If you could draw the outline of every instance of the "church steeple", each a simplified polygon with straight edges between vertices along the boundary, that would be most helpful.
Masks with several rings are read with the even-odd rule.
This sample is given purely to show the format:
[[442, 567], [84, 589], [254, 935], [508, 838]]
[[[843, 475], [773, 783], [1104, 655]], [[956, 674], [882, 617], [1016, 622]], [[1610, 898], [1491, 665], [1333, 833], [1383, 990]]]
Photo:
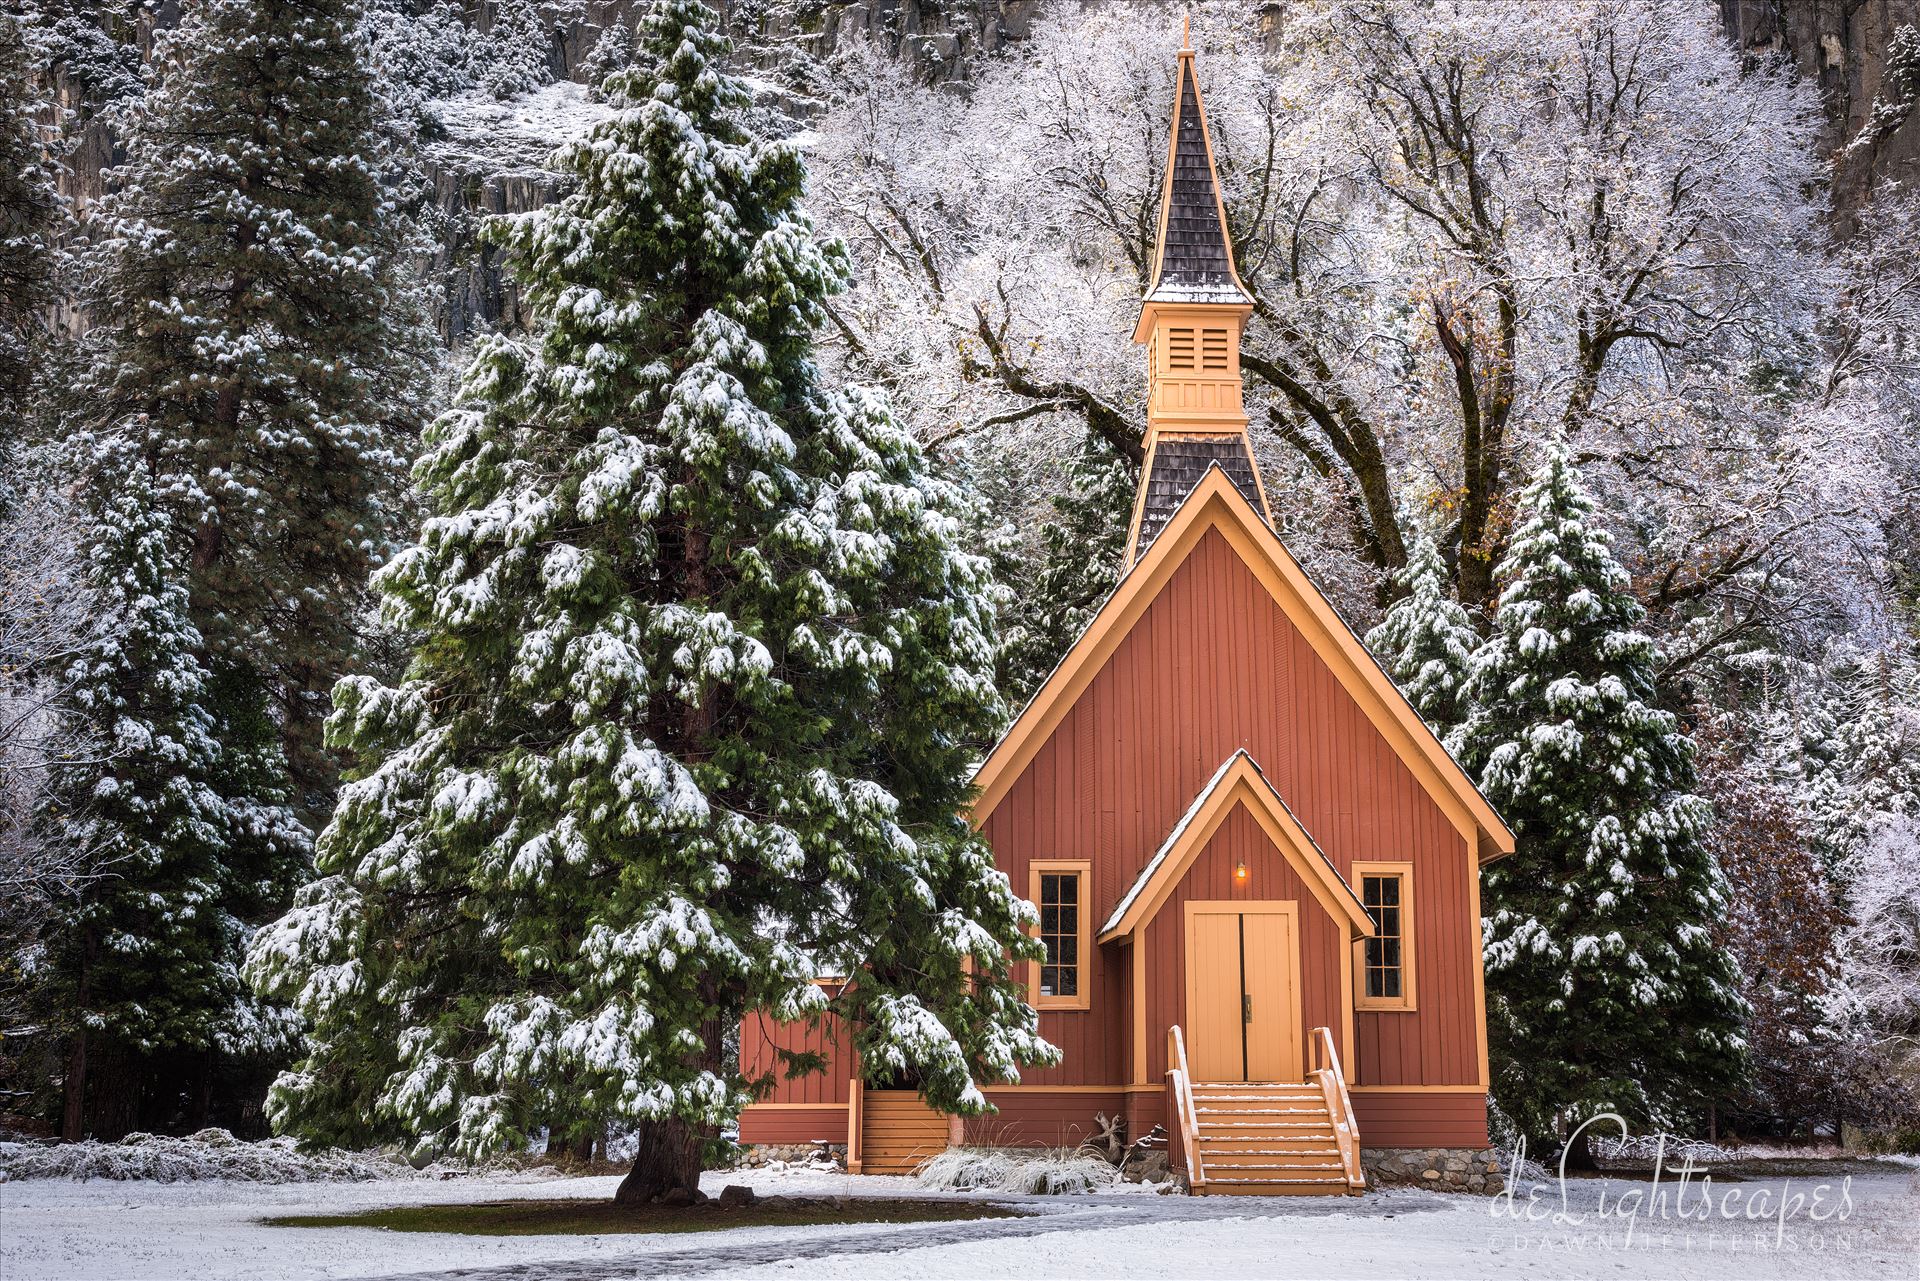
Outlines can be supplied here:
[[1270, 517], [1251, 454], [1241, 390], [1240, 343], [1253, 303], [1235, 268], [1192, 49], [1185, 41], [1177, 57], [1174, 105], [1153, 270], [1134, 340], [1147, 348], [1149, 395], [1142, 478], [1127, 549], [1127, 567], [1136, 562], [1205, 471], [1217, 463], [1265, 519]]

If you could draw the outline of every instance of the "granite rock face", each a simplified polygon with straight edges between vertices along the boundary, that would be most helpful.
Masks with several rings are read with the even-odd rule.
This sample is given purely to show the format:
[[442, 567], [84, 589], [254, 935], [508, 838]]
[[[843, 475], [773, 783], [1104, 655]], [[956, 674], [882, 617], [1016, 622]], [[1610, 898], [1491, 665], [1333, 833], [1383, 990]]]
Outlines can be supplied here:
[[[427, 269], [438, 291], [436, 320], [443, 340], [454, 349], [487, 330], [524, 328], [521, 300], [493, 250], [477, 245], [476, 230], [485, 216], [530, 212], [558, 196], [561, 185], [543, 166], [552, 149], [585, 130], [595, 117], [582, 86], [587, 59], [608, 26], [635, 21], [643, 0], [559, 0], [544, 9], [552, 30], [549, 69], [557, 84], [510, 103], [487, 100], [479, 91], [440, 105], [446, 135], [422, 139], [418, 159], [427, 208], [422, 212], [434, 247]], [[738, 68], [750, 75], [763, 123], [781, 133], [820, 115], [818, 63], [856, 40], [871, 40], [910, 64], [928, 84], [966, 81], [977, 58], [1025, 37], [1041, 0], [716, 0], [736, 41]], [[104, 194], [107, 171], [121, 158], [111, 108], [99, 85], [85, 83], [65, 65], [46, 68], [53, 98], [69, 119], [72, 143], [63, 189], [81, 218]], [[160, 0], [102, 37], [126, 54], [130, 83], [137, 86], [137, 68], [152, 55], [155, 34], [179, 22], [178, 0]], [[475, 32], [491, 30], [498, 0], [481, 0], [468, 11]], [[85, 318], [68, 314], [61, 319], [75, 331], [85, 328]]]
[[[1785, 54], [1799, 72], [1818, 87], [1827, 121], [1819, 145], [1823, 156], [1833, 156], [1862, 130], [1877, 96], [1890, 96], [1888, 49], [1900, 26], [1920, 27], [1920, 0], [1799, 0], [1784, 4], [1776, 0], [1718, 0], [1723, 29], [1734, 43], [1754, 54]], [[1920, 112], [1864, 154], [1836, 172], [1836, 202], [1843, 224], [1865, 201], [1872, 187], [1889, 180], [1911, 181], [1920, 174]]]

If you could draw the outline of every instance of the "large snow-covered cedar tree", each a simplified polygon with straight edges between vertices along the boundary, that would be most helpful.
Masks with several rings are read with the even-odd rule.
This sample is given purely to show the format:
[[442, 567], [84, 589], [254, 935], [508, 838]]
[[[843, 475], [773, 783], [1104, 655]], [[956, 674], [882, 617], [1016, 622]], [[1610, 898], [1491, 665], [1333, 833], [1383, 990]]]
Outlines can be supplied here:
[[[638, 1128], [639, 1152], [622, 1200], [696, 1187], [704, 1148], [767, 1081], [746, 1080], [726, 1052], [728, 1028], [755, 1008], [788, 1020], [834, 1012], [852, 1023], [868, 1077], [914, 1083], [937, 1108], [984, 1111], [980, 1084], [1056, 1058], [1007, 973], [1034, 918], [961, 817], [970, 759], [998, 728], [991, 582], [983, 562], [956, 546], [966, 498], [928, 473], [919, 450], [872, 396], [822, 385], [810, 337], [846, 270], [838, 245], [816, 243], [800, 206], [805, 171], [791, 146], [753, 142], [735, 122], [747, 95], [724, 71], [715, 15], [692, 0], [664, 0], [641, 23], [637, 68], [609, 79], [616, 115], [559, 157], [573, 194], [493, 231], [512, 254], [541, 328], [535, 343], [490, 339], [476, 352], [457, 406], [434, 424], [417, 474], [432, 509], [420, 538], [377, 576], [392, 621], [419, 639], [402, 683], [350, 677], [336, 688], [332, 735], [361, 761], [318, 847], [323, 878], [256, 941], [249, 965], [261, 989], [294, 1001], [311, 1023], [310, 1056], [278, 1081], [268, 1106], [278, 1128], [325, 1141], [389, 1140], [470, 1154], [521, 1148], [550, 1119], [584, 1117]], [[815, 977], [855, 976], [830, 1002]]]
[[1743, 1005], [1734, 968], [1709, 931], [1724, 909], [1722, 877], [1702, 841], [1711, 808], [1693, 793], [1692, 748], [1672, 714], [1656, 707], [1657, 648], [1637, 627], [1644, 612], [1634, 599], [1563, 446], [1554, 444], [1522, 498], [1515, 537], [1499, 572], [1503, 584], [1492, 636], [1476, 654], [1468, 692], [1475, 709], [1453, 739], [1455, 753], [1516, 832], [1517, 852], [1485, 873], [1485, 949], [1494, 1095], [1501, 1109], [1534, 1140], [1552, 1140], [1557, 1125], [1607, 1111], [1676, 1129], [1710, 1100], [1738, 1086], [1743, 1068]]
[[1046, 525], [1039, 572], [1029, 591], [1022, 592], [1010, 626], [1003, 627], [1002, 688], [1018, 705], [1030, 698], [1072, 646], [1118, 582], [1138, 472], [1090, 433], [1081, 451], [1068, 468], [1069, 490], [1052, 498], [1052, 517]]
[[0, 512], [12, 504], [24, 427], [34, 410], [32, 387], [47, 334], [46, 310], [55, 297], [60, 253], [57, 243], [66, 212], [56, 189], [56, 169], [39, 116], [46, 108], [37, 93], [20, 22], [10, 13], [0, 12]]

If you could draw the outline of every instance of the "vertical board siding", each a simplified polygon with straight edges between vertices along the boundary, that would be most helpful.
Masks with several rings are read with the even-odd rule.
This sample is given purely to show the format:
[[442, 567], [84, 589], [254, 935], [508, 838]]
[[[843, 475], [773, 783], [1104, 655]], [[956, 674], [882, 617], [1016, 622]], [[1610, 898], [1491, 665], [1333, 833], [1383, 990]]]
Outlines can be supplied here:
[[[1246, 748], [1344, 877], [1355, 859], [1406, 860], [1414, 865], [1418, 1010], [1356, 1014], [1350, 1080], [1359, 1085], [1465, 1085], [1479, 1081], [1472, 983], [1477, 964], [1468, 877], [1477, 874], [1468, 844], [1219, 532], [1208, 532], [1144, 613], [983, 825], [1001, 868], [1022, 888], [1033, 858], [1092, 858], [1089, 904], [1096, 929], [1219, 766], [1237, 748]], [[1029, 1084], [1111, 1084], [1129, 1079], [1124, 951], [1107, 944], [1093, 970], [1089, 1011], [1044, 1011], [1041, 1032], [1066, 1052], [1061, 1067], [1023, 1074]], [[1146, 929], [1149, 1082], [1165, 1071], [1165, 1027], [1185, 999], [1178, 904], [1170, 903]], [[1308, 1023], [1340, 1029], [1337, 954], [1309, 931], [1332, 929], [1316, 901], [1301, 893], [1303, 1003], [1321, 1012]], [[1249, 888], [1243, 897], [1287, 897]]]
[[1014, 1147], [1023, 1146], [1072, 1148], [1101, 1132], [1095, 1116], [1118, 1117], [1127, 1114], [1128, 1096], [1122, 1092], [1066, 1092], [1053, 1094], [1037, 1091], [996, 1091], [989, 1089], [986, 1095], [998, 1110], [995, 1114], [965, 1118], [964, 1141], [969, 1145]]
[[[762, 1012], [748, 1015], [742, 1022], [740, 1048], [742, 1074], [749, 1077], [772, 1071], [776, 1078], [775, 1090], [762, 1101], [767, 1103], [841, 1105], [848, 1103], [852, 1055], [845, 1029], [836, 1018], [824, 1018], [817, 1024], [780, 1022]], [[824, 1072], [789, 1078], [777, 1053], [780, 1049], [793, 1053], [813, 1052], [824, 1056], [827, 1066]]]
[[752, 1144], [793, 1144], [823, 1142], [843, 1144], [847, 1141], [848, 1122], [845, 1104], [803, 1108], [747, 1108], [740, 1117], [740, 1142]]
[[1483, 1149], [1491, 1146], [1487, 1128], [1486, 1095], [1474, 1093], [1365, 1093], [1354, 1095], [1352, 1100], [1363, 1147], [1441, 1147]]

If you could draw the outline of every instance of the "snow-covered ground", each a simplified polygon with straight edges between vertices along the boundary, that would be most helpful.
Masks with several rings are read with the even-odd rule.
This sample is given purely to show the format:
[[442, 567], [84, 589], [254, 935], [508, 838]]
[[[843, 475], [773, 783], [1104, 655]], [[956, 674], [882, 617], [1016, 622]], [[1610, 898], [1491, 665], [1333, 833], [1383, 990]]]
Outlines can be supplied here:
[[[1585, 1223], [1515, 1220], [1499, 1201], [1412, 1191], [1373, 1192], [1361, 1199], [1144, 1197], [1000, 1198], [1042, 1212], [1032, 1218], [898, 1225], [743, 1229], [699, 1234], [491, 1238], [349, 1229], [290, 1229], [265, 1226], [262, 1217], [435, 1202], [611, 1195], [615, 1180], [523, 1175], [455, 1180], [292, 1185], [30, 1181], [0, 1185], [0, 1276], [10, 1281], [323, 1278], [408, 1277], [471, 1281], [564, 1281], [698, 1275], [725, 1277], [1271, 1277], [1275, 1276], [1584, 1277], [1794, 1278], [1914, 1277], [1920, 1253], [1920, 1173], [1910, 1167], [1853, 1165], [1814, 1175], [1727, 1185], [1750, 1200], [1757, 1191], [1790, 1195], [1849, 1177], [1847, 1217], [1814, 1224], [1801, 1212], [1786, 1223], [1641, 1217], [1635, 1224], [1595, 1219], [1598, 1196], [1618, 1197], [1639, 1185], [1615, 1181], [1575, 1183], [1570, 1205]], [[765, 1193], [925, 1194], [914, 1181], [788, 1170], [709, 1175], [709, 1183], [746, 1182]], [[1552, 1186], [1546, 1211], [1560, 1208]]]
[[612, 107], [587, 100], [585, 86], [564, 80], [511, 99], [499, 100], [477, 91], [431, 104], [446, 130], [447, 138], [425, 144], [425, 153], [452, 168], [544, 173], [549, 156], [558, 146], [582, 137], [596, 124], [612, 115]]

